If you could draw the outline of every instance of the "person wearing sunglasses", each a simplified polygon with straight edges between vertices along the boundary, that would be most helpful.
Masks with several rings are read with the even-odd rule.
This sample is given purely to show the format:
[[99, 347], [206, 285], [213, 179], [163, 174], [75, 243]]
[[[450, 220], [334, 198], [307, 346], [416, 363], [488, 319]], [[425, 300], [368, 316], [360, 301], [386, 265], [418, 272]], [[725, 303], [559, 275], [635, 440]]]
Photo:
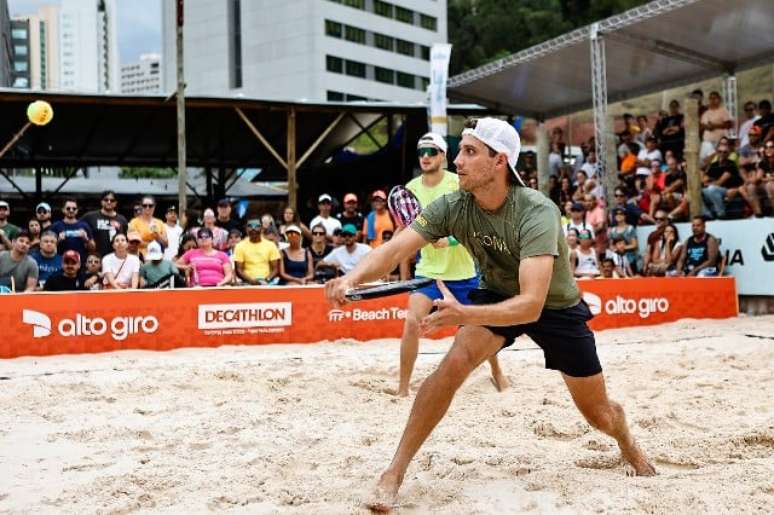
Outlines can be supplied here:
[[77, 201], [71, 198], [65, 200], [62, 210], [63, 215], [63, 219], [52, 224], [51, 230], [57, 234], [58, 240], [58, 252], [61, 256], [68, 250], [74, 250], [78, 252], [81, 258], [81, 262], [85, 262], [88, 252], [95, 250], [95, 244], [90, 226], [85, 222], [78, 220], [77, 216], [79, 210]]
[[315, 282], [322, 283], [336, 276], [335, 268], [325, 267], [318, 267], [318, 264], [329, 254], [333, 251], [335, 247], [329, 243], [326, 237], [327, 235], [325, 227], [321, 224], [317, 224], [311, 228], [312, 242], [309, 247], [312, 258], [312, 262], [315, 273]]
[[128, 221], [124, 216], [117, 212], [117, 197], [114, 191], [108, 190], [101, 194], [101, 209], [88, 212], [80, 219], [90, 226], [94, 238], [97, 252], [101, 255], [106, 255], [112, 252], [112, 238], [117, 232], [126, 233], [128, 228]]
[[[176, 263], [178, 269], [185, 271], [191, 286], [210, 287], [217, 287], [231, 285], [233, 278], [233, 273], [230, 259], [226, 254], [213, 246], [213, 231], [207, 227], [201, 227], [196, 234], [198, 247], [187, 251]], [[161, 250], [154, 245], [154, 250]], [[155, 259], [156, 255], [151, 257]]]
[[387, 208], [387, 194], [382, 190], [377, 190], [372, 193], [371, 198], [372, 210], [366, 217], [363, 226], [362, 235], [366, 242], [374, 249], [383, 243], [382, 236], [383, 231], [394, 231], [396, 227]]
[[35, 217], [39, 222], [41, 226], [41, 231], [44, 231], [50, 227], [53, 223], [51, 219], [52, 209], [50, 205], [46, 202], [41, 202], [36, 206]]
[[236, 245], [233, 257], [238, 278], [250, 285], [259, 285], [274, 284], [278, 281], [280, 254], [278, 247], [274, 242], [262, 238], [262, 224], [260, 219], [249, 219], [246, 225], [246, 230], [248, 237]]
[[161, 220], [154, 217], [156, 203], [152, 196], [144, 196], [141, 201], [140, 205], [142, 209], [141, 213], [130, 221], [128, 227], [128, 232], [139, 232], [142, 241], [141, 241], [139, 250], [143, 257], [147, 254], [147, 245], [152, 241], [157, 241], [164, 247], [168, 246], [167, 233], [165, 227], [165, 223]]

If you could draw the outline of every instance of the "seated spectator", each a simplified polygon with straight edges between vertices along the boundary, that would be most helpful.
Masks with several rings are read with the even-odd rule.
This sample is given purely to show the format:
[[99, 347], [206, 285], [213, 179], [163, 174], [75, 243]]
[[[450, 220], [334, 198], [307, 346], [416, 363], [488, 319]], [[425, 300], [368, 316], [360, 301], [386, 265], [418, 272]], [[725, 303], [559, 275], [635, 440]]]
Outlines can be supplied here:
[[176, 256], [174, 261], [177, 261], [184, 254], [190, 250], [198, 248], [197, 247], [196, 235], [184, 234], [181, 238], [178, 253]]
[[311, 231], [312, 237], [312, 242], [309, 247], [313, 262], [313, 267], [315, 271], [315, 282], [322, 283], [336, 276], [336, 271], [335, 267], [318, 267], [318, 264], [329, 254], [333, 251], [334, 246], [327, 242], [325, 228], [321, 223], [312, 227]]
[[237, 276], [246, 283], [252, 285], [263, 285], [277, 283], [279, 271], [279, 264], [281, 257], [278, 247], [271, 241], [262, 238], [262, 228], [260, 220], [253, 219], [248, 221], [246, 227], [248, 237], [235, 246], [234, 257]]
[[358, 231], [357, 235], [358, 241], [363, 241], [363, 230], [365, 219], [363, 215], [358, 210], [358, 199], [355, 193], [347, 193], [343, 199], [344, 210], [336, 215], [337, 220], [338, 219], [342, 226], [348, 224], [354, 225]]
[[302, 230], [298, 227], [291, 224], [286, 230], [289, 246], [281, 251], [280, 270], [279, 269], [280, 284], [289, 285], [303, 285], [312, 282], [314, 275], [313, 260], [310, 253], [302, 244]]
[[[371, 198], [372, 211], [367, 216], [363, 225], [362, 233], [364, 241], [373, 248], [375, 248], [382, 244], [382, 233], [386, 230], [395, 231], [395, 225], [389, 212], [386, 207], [387, 196], [385, 192], [381, 190], [377, 190], [372, 193]], [[352, 223], [351, 225], [357, 229]]]
[[727, 146], [721, 144], [718, 148], [718, 160], [712, 163], [703, 176], [703, 184], [702, 194], [705, 204], [705, 215], [720, 218], [726, 218], [726, 202], [736, 196], [744, 182], [735, 163], [728, 159], [729, 150]]
[[612, 241], [612, 248], [606, 250], [605, 258], [612, 260], [615, 266], [618, 277], [634, 277], [635, 274], [631, 262], [627, 256], [626, 249], [626, 241], [622, 235], [616, 235]]
[[140, 267], [140, 288], [153, 289], [175, 287], [180, 287], [185, 285], [185, 281], [180, 275], [178, 270], [174, 264], [164, 259], [164, 254], [158, 242], [152, 242], [148, 244], [146, 256], [146, 262]]
[[681, 165], [675, 158], [671, 156], [667, 158], [667, 169], [664, 178], [664, 187], [661, 193], [661, 204], [668, 212], [668, 218], [672, 220], [681, 220], [687, 217], [688, 213], [688, 202], [685, 193], [687, 185], [687, 177]]
[[331, 242], [334, 248], [337, 248], [343, 245], [344, 245], [344, 239], [342, 233], [342, 229], [338, 228], [334, 230], [333, 235]]
[[639, 147], [634, 143], [629, 143], [626, 147], [628, 151], [624, 156], [621, 162], [620, 169], [620, 177], [625, 181], [631, 181], [631, 179], [635, 174], [639, 154], [641, 151]]
[[687, 239], [680, 250], [680, 255], [678, 259], [676, 275], [682, 275], [700, 277], [717, 276], [720, 257], [718, 240], [706, 231], [706, 224], [704, 218], [699, 216], [692, 219], [692, 236]]
[[575, 180], [574, 184], [575, 190], [573, 194], [573, 201], [583, 201], [583, 196], [587, 191], [587, 184], [588, 177], [586, 173], [582, 170], [578, 170], [575, 175]]
[[549, 176], [548, 187], [549, 197], [553, 202], [559, 206], [561, 205], [560, 200], [560, 188], [558, 178], [554, 175]]
[[44, 286], [43, 290], [52, 292], [57, 291], [71, 291], [86, 290], [85, 281], [80, 272], [81, 262], [79, 253], [73, 250], [67, 250], [62, 257], [62, 270], [49, 277]]
[[219, 251], [223, 251], [227, 249], [228, 245], [228, 232], [224, 229], [216, 225], [216, 219], [214, 211], [208, 208], [204, 212], [202, 216], [202, 226], [193, 228], [189, 231], [192, 235], [196, 236], [198, 241], [199, 230], [202, 228], [208, 228], [212, 234], [212, 244], [213, 248]]
[[130, 254], [128, 250], [129, 246], [127, 236], [121, 233], [116, 233], [113, 238], [112, 245], [114, 252], [103, 257], [102, 261], [103, 279], [103, 289], [136, 289], [139, 285], [139, 273], [141, 265], [140, 258], [136, 255]]
[[722, 99], [718, 92], [714, 91], [709, 94], [709, 103], [706, 109], [700, 118], [700, 127], [702, 142], [699, 157], [701, 161], [710, 156], [719, 144], [721, 138], [728, 135], [728, 131], [733, 125], [732, 117], [722, 105]]
[[644, 272], [646, 276], [655, 276], [676, 275], [677, 262], [681, 252], [682, 242], [679, 241], [679, 235], [677, 229], [672, 223], [665, 226], [662, 236], [650, 248], [651, 253], [647, 268]]
[[564, 225], [564, 231], [566, 235], [570, 229], [575, 229], [578, 233], [582, 230], [591, 229], [593, 228], [585, 221], [585, 212], [584, 205], [578, 201], [572, 204], [570, 211], [570, 221]]
[[52, 224], [50, 229], [58, 235], [58, 254], [63, 255], [66, 250], [76, 250], [81, 255], [81, 261], [85, 261], [86, 255], [95, 249], [95, 245], [91, 229], [88, 224], [77, 219], [78, 209], [78, 202], [74, 199], [66, 199], [63, 206], [63, 219]]
[[758, 105], [759, 117], [753, 124], [761, 129], [761, 138], [764, 142], [774, 138], [774, 113], [772, 113], [772, 107], [769, 100], [761, 100]]
[[318, 210], [319, 214], [310, 222], [309, 226], [313, 227], [318, 224], [321, 224], [325, 227], [328, 241], [332, 241], [334, 230], [342, 227], [341, 222], [331, 215], [332, 207], [332, 197], [325, 192], [318, 197]]
[[648, 139], [649, 138], [653, 137], [653, 133], [649, 126], [649, 121], [647, 115], [637, 115], [636, 120], [638, 131], [635, 136], [635, 140], [642, 145], [645, 145]]
[[651, 136], [645, 142], [645, 148], [639, 151], [636, 161], [636, 175], [644, 175], [646, 176], [651, 174], [651, 163], [654, 161], [662, 162], [663, 158], [661, 152], [657, 147], [657, 142], [656, 138]]
[[208, 227], [201, 227], [197, 234], [197, 244], [198, 248], [187, 251], [176, 263], [178, 268], [187, 272], [191, 286], [212, 287], [219, 287], [231, 284], [233, 279], [231, 263], [229, 257], [223, 252], [215, 248], [213, 244], [213, 230]]
[[748, 175], [748, 179], [745, 185], [740, 191], [751, 207], [755, 216], [760, 217], [764, 215], [764, 202], [768, 199], [769, 208], [769, 212], [774, 214], [774, 139], [766, 142], [763, 147], [763, 157], [757, 162], [755, 170]]
[[100, 290], [102, 286], [103, 276], [101, 269], [102, 260], [98, 254], [92, 253], [87, 256], [84, 274], [84, 285], [86, 289], [93, 290]]
[[622, 208], [626, 214], [626, 223], [635, 227], [639, 225], [650, 223], [654, 223], [653, 218], [646, 213], [643, 213], [641, 209], [637, 206], [635, 202], [629, 200], [625, 190], [621, 187], [617, 187], [614, 191], [614, 200], [612, 208], [609, 214], [609, 222], [612, 226], [616, 224], [614, 219], [613, 210], [616, 208]]
[[26, 230], [20, 230], [15, 236], [11, 243], [13, 247], [8, 251], [0, 251], [0, 285], [8, 288], [13, 292], [33, 292], [37, 286], [38, 278], [38, 267], [35, 261], [28, 254], [30, 238]]
[[310, 240], [312, 239], [311, 231], [306, 225], [302, 223], [296, 210], [292, 206], [288, 206], [283, 210], [282, 221], [278, 227], [278, 231], [282, 241], [286, 241], [285, 232], [288, 226], [295, 225], [301, 229], [303, 237]]
[[596, 244], [596, 250], [598, 254], [603, 254], [607, 246], [606, 218], [605, 210], [600, 204], [595, 194], [589, 193], [584, 196], [585, 218], [585, 223], [592, 231]]
[[0, 251], [4, 248], [7, 250], [11, 250], [13, 246], [12, 242], [20, 231], [19, 227], [16, 226], [8, 221], [10, 214], [10, 205], [5, 200], [0, 200]]
[[[646, 176], [638, 176], [635, 183], [638, 193], [637, 197], [638, 201], [638, 206], [643, 212], [647, 213], [650, 217], [654, 217], [655, 211], [659, 208], [661, 201], [661, 189], [656, 180], [657, 178], [652, 175]], [[658, 175], [662, 175], [660, 171]]]
[[588, 178], [592, 178], [596, 177], [597, 173], [597, 169], [598, 165], [596, 157], [596, 152], [594, 149], [590, 149], [586, 158], [585, 162], [581, 165], [580, 170], [584, 172]]
[[636, 158], [641, 148], [640, 144], [635, 141], [633, 132], [627, 128], [621, 133], [619, 135], [621, 142], [617, 149], [618, 158], [622, 161], [627, 158], [628, 155], [633, 154], [633, 161], [636, 161]]
[[[751, 101], [746, 101], [743, 107], [744, 121], [740, 121], [738, 132], [740, 139], [739, 146], [741, 155], [742, 149], [750, 143], [749, 137], [749, 133], [754, 124], [760, 117], [756, 112], [757, 106], [755, 102]], [[760, 135], [760, 127], [757, 127], [759, 137]]]
[[126, 235], [127, 239], [127, 250], [128, 254], [135, 256], [139, 259], [142, 264], [144, 261], [144, 256], [141, 252], [141, 249], [143, 241], [141, 236], [139, 232], [131, 231]]
[[237, 244], [242, 241], [243, 237], [242, 232], [238, 229], [233, 229], [229, 232], [228, 239], [228, 246], [226, 252], [229, 257], [232, 257], [234, 253], [234, 250]]
[[726, 158], [731, 161], [736, 165], [739, 166], [739, 156], [735, 150], [735, 140], [724, 136], [720, 138], [720, 139], [714, 151], [701, 162], [701, 169], [705, 170], [712, 164], [716, 162], [721, 158], [719, 149], [724, 148], [728, 150]]
[[621, 276], [617, 270], [615, 264], [613, 260], [609, 258], [604, 258], [601, 263], [601, 274], [599, 278], [604, 279], [616, 278], [620, 278]]
[[39, 273], [38, 276], [39, 286], [42, 287], [48, 278], [62, 270], [62, 256], [57, 253], [57, 235], [53, 231], [47, 230], [42, 235], [40, 242], [39, 250], [32, 252], [31, 256], [37, 264]]
[[575, 228], [570, 228], [566, 233], [566, 242], [570, 251], [571, 252], [575, 250], [578, 246], [578, 232]]
[[646, 250], [643, 256], [643, 271], [647, 271], [649, 269], [649, 265], [653, 257], [656, 246], [663, 235], [665, 229], [669, 222], [666, 210], [658, 209], [655, 214], [656, 227], [648, 236]]
[[615, 242], [617, 238], [623, 240], [624, 244], [624, 249], [626, 257], [634, 273], [638, 271], [639, 251], [638, 240], [636, 234], [636, 229], [632, 226], [626, 223], [626, 213], [621, 207], [612, 209], [615, 223], [608, 231], [608, 237], [611, 242]]
[[347, 224], [342, 229], [341, 233], [344, 240], [344, 245], [336, 248], [321, 261], [317, 267], [326, 265], [335, 266], [341, 273], [345, 274], [352, 270], [359, 262], [372, 248], [368, 245], [357, 243], [356, 238], [356, 228], [352, 224]]
[[273, 222], [273, 221], [266, 226], [262, 221], [262, 238], [267, 241], [271, 242], [281, 250], [288, 247], [289, 244], [286, 241], [282, 240], [276, 227]]
[[574, 276], [579, 279], [585, 279], [597, 277], [600, 273], [597, 254], [593, 247], [594, 243], [592, 232], [587, 229], [583, 229], [578, 232], [579, 245], [571, 255], [571, 263]]
[[31, 253], [39, 249], [40, 243], [40, 237], [42, 233], [40, 222], [36, 219], [33, 218], [28, 221], [27, 226], [28, 233], [30, 234], [30, 253]]
[[140, 254], [144, 257], [148, 244], [152, 241], [157, 241], [163, 246], [168, 245], [167, 234], [164, 222], [154, 216], [156, 204], [155, 200], [151, 195], [143, 197], [140, 205], [141, 211], [139, 215], [134, 217], [129, 223], [127, 231], [129, 233], [135, 232], [139, 234], [141, 241], [138, 249]]

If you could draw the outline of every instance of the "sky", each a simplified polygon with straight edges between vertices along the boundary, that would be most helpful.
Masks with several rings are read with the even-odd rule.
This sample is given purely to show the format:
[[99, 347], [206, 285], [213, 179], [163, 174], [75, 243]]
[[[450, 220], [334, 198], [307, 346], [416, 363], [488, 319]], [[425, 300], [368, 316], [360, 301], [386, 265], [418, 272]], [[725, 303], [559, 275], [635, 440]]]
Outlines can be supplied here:
[[[118, 11], [118, 41], [121, 64], [138, 61], [140, 54], [152, 52], [161, 53], [161, 0], [116, 0]], [[34, 14], [41, 5], [61, 5], [61, 0], [8, 0], [10, 15], [14, 16], [28, 14]]]

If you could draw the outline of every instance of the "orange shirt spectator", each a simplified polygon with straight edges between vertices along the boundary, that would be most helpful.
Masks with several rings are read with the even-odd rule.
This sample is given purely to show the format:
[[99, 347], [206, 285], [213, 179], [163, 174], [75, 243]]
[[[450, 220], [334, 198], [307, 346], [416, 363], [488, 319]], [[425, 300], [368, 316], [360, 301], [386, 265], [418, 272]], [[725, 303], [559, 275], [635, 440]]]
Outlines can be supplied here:
[[365, 218], [362, 232], [364, 240], [374, 249], [383, 243], [383, 231], [395, 231], [395, 225], [389, 213], [386, 208], [386, 196], [385, 192], [381, 190], [377, 190], [371, 195], [373, 211]]

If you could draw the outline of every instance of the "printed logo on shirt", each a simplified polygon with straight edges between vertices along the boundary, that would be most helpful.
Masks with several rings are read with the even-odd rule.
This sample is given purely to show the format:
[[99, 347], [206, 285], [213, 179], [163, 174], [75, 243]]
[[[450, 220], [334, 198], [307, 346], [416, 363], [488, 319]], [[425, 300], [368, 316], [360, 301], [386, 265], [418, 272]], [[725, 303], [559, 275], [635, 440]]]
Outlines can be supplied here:
[[473, 233], [473, 238], [480, 242], [482, 246], [510, 255], [512, 254], [504, 239], [496, 235], [492, 235], [482, 234], [474, 230]]

